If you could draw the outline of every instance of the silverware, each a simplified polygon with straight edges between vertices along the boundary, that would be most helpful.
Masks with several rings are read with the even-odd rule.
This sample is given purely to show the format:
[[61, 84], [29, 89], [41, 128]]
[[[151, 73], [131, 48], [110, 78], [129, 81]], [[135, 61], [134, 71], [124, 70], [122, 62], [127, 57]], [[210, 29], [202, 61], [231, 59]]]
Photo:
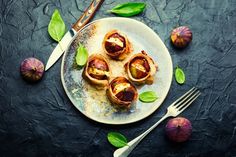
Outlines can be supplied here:
[[189, 107], [192, 102], [201, 94], [199, 90], [196, 88], [194, 87], [191, 89], [178, 99], [169, 106], [165, 115], [157, 122], [147, 130], [143, 133], [128, 143], [127, 146], [125, 146], [116, 150], [113, 155], [115, 157], [127, 157], [131, 152], [138, 144], [141, 140], [145, 137], [155, 128], [164, 120], [169, 117], [175, 117], [185, 110], [188, 106]]
[[105, 0], [93, 0], [89, 7], [86, 9], [84, 13], [79, 19], [72, 27], [64, 36], [62, 39], [55, 48], [50, 56], [46, 65], [45, 71], [47, 71], [61, 56], [67, 49], [82, 27], [87, 24], [94, 15], [96, 11], [100, 6], [103, 2]]

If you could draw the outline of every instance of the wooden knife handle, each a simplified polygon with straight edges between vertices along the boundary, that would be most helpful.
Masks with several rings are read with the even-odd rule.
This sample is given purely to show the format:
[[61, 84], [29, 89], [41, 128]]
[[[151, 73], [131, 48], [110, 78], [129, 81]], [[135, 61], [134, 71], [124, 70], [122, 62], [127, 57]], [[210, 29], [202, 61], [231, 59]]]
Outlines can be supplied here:
[[73, 24], [72, 28], [77, 32], [85, 25], [88, 23], [90, 19], [94, 16], [96, 11], [104, 1], [105, 0], [93, 0], [89, 7], [86, 9], [84, 13], [80, 18], [75, 24]]

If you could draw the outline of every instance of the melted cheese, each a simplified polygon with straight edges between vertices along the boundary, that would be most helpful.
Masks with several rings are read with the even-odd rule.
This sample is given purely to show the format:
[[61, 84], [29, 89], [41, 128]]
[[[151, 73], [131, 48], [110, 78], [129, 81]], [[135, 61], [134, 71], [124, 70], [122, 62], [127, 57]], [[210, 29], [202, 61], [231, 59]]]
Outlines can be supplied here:
[[128, 83], [120, 83], [116, 85], [113, 90], [114, 95], [115, 95], [120, 92], [130, 87], [131, 85]]
[[109, 76], [109, 72], [95, 68], [88, 68], [88, 72], [89, 74], [100, 75], [104, 75]]
[[144, 66], [140, 64], [136, 64], [135, 63], [131, 64], [131, 66], [139, 70], [139, 71], [146, 72], [146, 70]]
[[112, 37], [108, 39], [107, 42], [113, 43], [121, 47], [125, 46], [124, 45], [122, 41], [118, 38], [114, 38]]

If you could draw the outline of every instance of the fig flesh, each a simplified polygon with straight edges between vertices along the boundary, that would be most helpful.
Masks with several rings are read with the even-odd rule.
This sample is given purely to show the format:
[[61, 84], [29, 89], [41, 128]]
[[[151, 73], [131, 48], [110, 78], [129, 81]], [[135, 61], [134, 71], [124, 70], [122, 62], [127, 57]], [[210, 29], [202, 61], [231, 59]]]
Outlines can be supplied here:
[[90, 76], [99, 80], [102, 80], [107, 79], [107, 75], [106, 75], [109, 71], [109, 69], [107, 63], [105, 62], [106, 61], [98, 58], [95, 58], [89, 62], [88, 68], [88, 72]]
[[139, 79], [143, 78], [147, 76], [149, 71], [150, 71], [150, 67], [146, 59], [145, 58], [137, 57], [138, 58], [134, 58], [130, 64], [130, 68], [129, 66], [131, 73], [132, 77], [136, 78], [134, 79]]
[[125, 38], [119, 34], [117, 33], [115, 33], [110, 36], [108, 38], [105, 43], [105, 47], [107, 51], [107, 52], [112, 53], [114, 53], [118, 51], [122, 51], [126, 45], [125, 42]]
[[118, 60], [124, 60], [132, 50], [131, 49], [131, 45], [128, 39], [125, 35], [121, 33], [116, 30], [111, 30], [113, 31], [108, 32], [105, 36], [102, 43], [103, 49], [107, 55], [113, 59]]
[[149, 57], [145, 51], [141, 51], [143, 52], [133, 55], [130, 59], [125, 65], [125, 71], [127, 72], [129, 80], [136, 84], [152, 84], [154, 80], [154, 76], [157, 70], [157, 65], [156, 65], [151, 57]]
[[83, 72], [83, 77], [91, 83], [91, 84], [96, 85], [97, 88], [102, 88], [108, 85], [108, 81], [110, 77], [111, 73], [111, 70], [107, 61], [101, 54], [94, 54], [90, 56], [89, 57]]

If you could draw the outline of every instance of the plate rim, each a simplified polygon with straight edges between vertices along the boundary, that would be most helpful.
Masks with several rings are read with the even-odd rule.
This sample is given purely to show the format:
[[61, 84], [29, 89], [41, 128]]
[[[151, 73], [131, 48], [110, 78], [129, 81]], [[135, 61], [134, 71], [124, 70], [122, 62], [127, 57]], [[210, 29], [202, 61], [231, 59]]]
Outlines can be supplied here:
[[[144, 23], [135, 19], [122, 17], [107, 17], [105, 18], [101, 18], [90, 22], [81, 28], [73, 38], [65, 51], [62, 58], [61, 65], [61, 71], [60, 69], [61, 77], [61, 81], [66, 94], [70, 101], [77, 110], [85, 116], [91, 120], [101, 123], [105, 124], [114, 125], [122, 125], [134, 123], [142, 120], [145, 119], [150, 116], [162, 105], [166, 98], [170, 90], [171, 84], [172, 84], [173, 74], [173, 62], [170, 53], [162, 40], [156, 32], [147, 25]], [[171, 68], [170, 82], [168, 86], [168, 89], [166, 93], [163, 97], [164, 97], [162, 101], [160, 101], [160, 105], [153, 110], [153, 111], [149, 113], [145, 116], [138, 119], [131, 120], [127, 122], [118, 122], [114, 123], [108, 122], [104, 120], [95, 119], [94, 117], [91, 117], [82, 111], [74, 104], [74, 100], [73, 99], [70, 95], [65, 85], [65, 81], [63, 75], [64, 64], [65, 58], [72, 43], [77, 37], [80, 32], [88, 26], [94, 23], [105, 20], [117, 20], [115, 19], [124, 20], [130, 20], [138, 23], [144, 26], [145, 27], [155, 35], [161, 42], [160, 44], [165, 48], [168, 53], [167, 55], [169, 59]]]

